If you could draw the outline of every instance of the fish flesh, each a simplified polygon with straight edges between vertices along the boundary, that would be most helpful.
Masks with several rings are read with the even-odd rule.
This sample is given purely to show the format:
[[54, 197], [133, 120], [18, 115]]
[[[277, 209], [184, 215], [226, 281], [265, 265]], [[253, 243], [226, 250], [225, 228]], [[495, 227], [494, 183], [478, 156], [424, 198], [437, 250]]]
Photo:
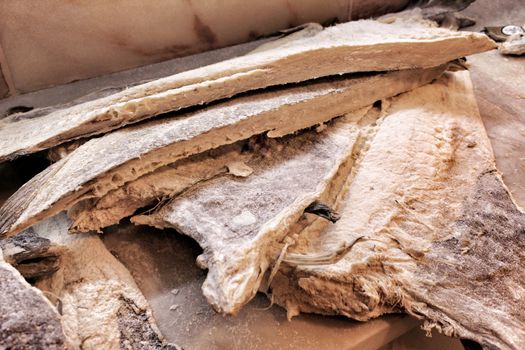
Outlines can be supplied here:
[[273, 86], [304, 81], [326, 76], [358, 72], [386, 71], [417, 68], [426, 68], [440, 65], [458, 58], [496, 48], [495, 44], [485, 34], [453, 31], [430, 26], [427, 22], [398, 19], [390, 23], [368, 20], [349, 22], [326, 28], [311, 36], [301, 37], [267, 49], [134, 86], [109, 96], [43, 114], [38, 110], [6, 117], [0, 120], [0, 162], [55, 146], [64, 142], [87, 136], [101, 134], [156, 115], [227, 98], [243, 92]]
[[522, 282], [524, 278], [525, 214], [514, 202], [496, 168], [491, 146], [479, 114], [468, 71], [446, 72], [435, 82], [394, 98], [389, 112], [355, 170], [355, 176], [349, 178], [342, 193], [331, 204], [342, 217], [336, 224], [327, 224], [321, 220], [289, 234], [296, 238], [294, 244], [290, 244], [279, 271], [272, 280], [271, 289], [273, 301], [287, 308], [290, 317], [300, 312], [311, 312], [332, 315], [343, 315], [362, 321], [387, 313], [403, 311], [425, 320], [424, 328], [430, 331], [433, 327], [447, 335], [474, 340], [489, 349], [521, 349], [525, 343], [525, 319]]
[[68, 209], [80, 200], [101, 197], [125, 184], [166, 165], [189, 156], [267, 132], [269, 137], [279, 137], [318, 124], [386, 98], [428, 83], [439, 76], [448, 65], [420, 70], [406, 70], [352, 77], [328, 78], [291, 87], [283, 87], [241, 97], [200, 110], [180, 115], [176, 115], [121, 129], [84, 143], [64, 158], [50, 166], [26, 183], [4, 203], [0, 210], [0, 236], [4, 237], [15, 234], [39, 221]]

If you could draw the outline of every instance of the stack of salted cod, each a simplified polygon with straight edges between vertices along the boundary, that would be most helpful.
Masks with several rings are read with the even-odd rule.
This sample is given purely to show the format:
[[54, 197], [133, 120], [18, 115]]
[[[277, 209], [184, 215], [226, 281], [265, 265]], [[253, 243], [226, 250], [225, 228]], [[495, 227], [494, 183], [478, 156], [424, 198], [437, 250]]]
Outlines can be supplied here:
[[[520, 349], [525, 342], [525, 314], [523, 310], [525, 245], [525, 213], [516, 206], [495, 167], [493, 154], [477, 109], [468, 72], [446, 73], [435, 82], [383, 102], [384, 110], [366, 109], [346, 115], [318, 135], [323, 141], [316, 146], [330, 153], [329, 141], [339, 145], [340, 151], [331, 172], [322, 168], [329, 156], [304, 146], [291, 158], [282, 151], [258, 162], [253, 174], [247, 178], [214, 179], [198, 185], [151, 213], [133, 217], [132, 222], [175, 228], [195, 238], [205, 250], [200, 262], [210, 270], [203, 289], [212, 303], [230, 313], [256, 291], [247, 288], [271, 265], [261, 289], [271, 288], [271, 299], [286, 308], [290, 317], [302, 311], [333, 315], [339, 314], [363, 321], [387, 313], [403, 311], [426, 320], [425, 328], [429, 330], [434, 327], [445, 334], [475, 340], [488, 349]], [[327, 174], [311, 188], [311, 177], [321, 170]], [[304, 202], [313, 204], [304, 211], [320, 216], [301, 215]], [[294, 137], [294, 142], [313, 136], [306, 134]], [[346, 143], [338, 140], [338, 133], [347, 135]]]
[[250, 54], [126, 89], [115, 95], [69, 107], [35, 111], [2, 119], [0, 127], [0, 160], [5, 160], [81, 138], [80, 146], [25, 184], [0, 208], [0, 231], [3, 238], [31, 230], [63, 250], [61, 270], [40, 280], [36, 285], [60, 301], [63, 327], [70, 344], [112, 348], [140, 343], [155, 348], [163, 345], [146, 302], [124, 267], [117, 262], [92, 232], [70, 237], [69, 232], [101, 231], [129, 216], [134, 223], [173, 228], [198, 240], [204, 251], [197, 262], [209, 272], [202, 292], [219, 312], [234, 314], [261, 289], [295, 315], [298, 311], [345, 315], [361, 320], [403, 310], [426, 319], [445, 333], [476, 340], [489, 347], [516, 348], [525, 341], [521, 325], [519, 267], [524, 219], [495, 172], [492, 154], [478, 114], [466, 72], [444, 73], [450, 61], [495, 47], [485, 35], [441, 29], [413, 20], [381, 22], [367, 20], [307, 31], [307, 35], [277, 41]]

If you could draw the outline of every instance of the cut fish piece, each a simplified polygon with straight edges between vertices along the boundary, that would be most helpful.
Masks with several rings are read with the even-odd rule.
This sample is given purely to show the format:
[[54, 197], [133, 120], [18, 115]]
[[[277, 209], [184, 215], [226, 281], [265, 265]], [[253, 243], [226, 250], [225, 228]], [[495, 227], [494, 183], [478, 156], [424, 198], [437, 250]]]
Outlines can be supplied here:
[[370, 75], [356, 78], [331, 78], [288, 88], [281, 88], [246, 96], [191, 113], [153, 121], [116, 131], [97, 139], [92, 139], [79, 147], [66, 157], [52, 165], [21, 187], [0, 209], [0, 236], [11, 235], [24, 229], [36, 222], [70, 207], [81, 199], [100, 197], [126, 183], [182, 158], [269, 131], [269, 136], [279, 136], [318, 124], [345, 113], [369, 105], [378, 100], [398, 94], [429, 82], [441, 74], [446, 66], [441, 66], [422, 70], [409, 70]]
[[242, 152], [242, 144], [236, 143], [189, 157], [168, 165], [127, 184], [122, 187], [112, 191], [100, 198], [89, 199], [81, 201], [68, 211], [68, 215], [73, 221], [70, 231], [77, 232], [95, 231], [100, 232], [102, 228], [118, 223], [121, 219], [131, 216], [138, 209], [174, 196], [195, 184], [225, 173], [233, 173], [230, 169], [233, 163], [247, 161], [253, 153]]
[[166, 346], [154, 321], [149, 305], [126, 268], [107, 250], [99, 237], [95, 235], [68, 235], [67, 231], [71, 223], [64, 212], [32, 227], [36, 233], [57, 245], [62, 245], [65, 249], [61, 261], [61, 269], [51, 276], [40, 279], [35, 285], [55, 298], [60, 304], [62, 312], [62, 324], [69, 343], [75, 348], [104, 349], [141, 348], [161, 349]]
[[41, 291], [31, 286], [20, 274], [16, 269], [4, 261], [2, 257], [2, 250], [0, 250], [0, 349], [41, 349], [60, 350], [66, 348], [66, 338], [60, 320], [60, 316], [55, 308], [44, 295]]
[[385, 71], [436, 66], [461, 57], [495, 48], [495, 44], [483, 34], [453, 31], [429, 27], [421, 22], [399, 20], [389, 24], [366, 20], [346, 23], [324, 29], [316, 35], [284, 43], [273, 48], [185, 72], [134, 87], [110, 96], [33, 118], [34, 112], [29, 113], [27, 118], [20, 114], [1, 120], [0, 137], [0, 161], [54, 146], [63, 142], [84, 136], [99, 134], [162, 113], [226, 98], [242, 92], [269, 86], [303, 81], [325, 76], [356, 72]]
[[60, 265], [60, 256], [63, 251], [62, 247], [53, 243], [48, 239], [41, 237], [30, 227], [15, 237], [11, 237], [4, 240], [0, 240], [0, 248], [3, 252], [4, 260], [15, 268], [27, 279], [33, 279], [52, 274], [58, 270]]
[[[256, 152], [267, 152], [267, 145], [259, 145], [263, 138], [256, 136], [250, 140], [238, 142], [232, 145], [223, 146], [216, 149], [186, 158], [159, 169], [134, 181], [128, 183], [116, 190], [110, 192], [101, 198], [89, 199], [79, 202], [68, 211], [68, 215], [73, 222], [70, 231], [75, 233], [93, 231], [102, 232], [100, 229], [119, 223], [121, 219], [131, 216], [138, 209], [162, 202], [175, 196], [194, 185], [220, 175], [227, 174], [243, 177], [251, 175], [253, 170], [246, 162], [254, 162], [253, 157], [257, 157]], [[17, 240], [19, 236], [16, 236], [7, 240]]]
[[272, 144], [262, 158], [255, 158], [247, 164], [253, 169], [253, 174], [245, 178], [229, 177], [219, 177], [193, 187], [150, 215], [133, 217], [131, 222], [159, 227], [171, 227], [195, 239], [205, 251], [199, 258], [199, 263], [209, 269], [203, 288], [204, 294], [217, 311], [234, 314], [254, 296], [271, 261], [278, 259], [274, 255], [275, 247], [281, 247], [290, 226], [295, 223], [311, 203], [322, 198], [336, 179], [344, 176], [351, 167], [353, 149], [360, 133], [354, 122], [340, 120], [320, 133], [313, 131], [279, 141], [269, 139]]
[[195, 184], [226, 173], [236, 176], [246, 177], [252, 174], [253, 170], [246, 162], [252, 163], [258, 161], [251, 158], [257, 157], [257, 152], [268, 152], [267, 147], [260, 136], [256, 136], [249, 140], [235, 143], [189, 157], [168, 165], [125, 185], [117, 190], [111, 191], [103, 197], [81, 201], [68, 211], [68, 215], [73, 222], [70, 232], [81, 232], [94, 231], [101, 232], [102, 228], [118, 223], [122, 219], [131, 215], [138, 209], [164, 201], [175, 196]]
[[302, 312], [345, 315], [358, 320], [366, 320], [383, 314], [402, 310], [426, 320], [425, 328], [429, 331], [433, 327], [447, 335], [471, 339], [490, 349], [521, 349], [525, 343], [525, 313], [523, 307], [525, 268], [525, 214], [516, 206], [496, 170], [491, 147], [481, 121], [467, 71], [446, 74], [436, 82], [395, 98], [386, 117], [347, 186], [348, 192], [336, 207], [342, 217], [335, 225], [313, 225], [297, 233], [296, 245], [289, 248], [282, 267], [271, 283], [273, 300], [287, 308], [290, 316]]

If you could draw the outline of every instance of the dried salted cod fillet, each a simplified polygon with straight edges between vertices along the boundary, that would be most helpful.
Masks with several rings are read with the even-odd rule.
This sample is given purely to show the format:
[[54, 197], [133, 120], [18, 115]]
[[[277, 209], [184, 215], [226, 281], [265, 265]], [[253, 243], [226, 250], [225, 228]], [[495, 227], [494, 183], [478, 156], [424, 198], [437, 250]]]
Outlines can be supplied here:
[[[95, 231], [100, 232], [102, 228], [118, 223], [122, 219], [133, 214], [137, 209], [160, 203], [180, 193], [195, 184], [226, 173], [236, 176], [248, 176], [254, 171], [246, 162], [257, 162], [257, 152], [267, 152], [267, 146], [260, 135], [247, 140], [240, 141], [232, 145], [228, 145], [189, 157], [168, 165], [138, 179], [130, 182], [100, 198], [89, 199], [81, 201], [68, 210], [68, 216], [74, 221], [69, 232], [80, 232]], [[9, 239], [17, 239], [17, 236]]]
[[326, 79], [292, 87], [275, 89], [242, 97], [191, 113], [153, 121], [119, 130], [97, 139], [92, 139], [79, 147], [69, 155], [37, 175], [18, 190], [0, 209], [0, 236], [11, 235], [30, 226], [34, 223], [70, 207], [81, 199], [100, 197], [126, 183], [182, 158], [269, 131], [270, 136], [281, 136], [322, 122], [373, 103], [374, 101], [398, 94], [429, 82], [441, 74], [445, 66], [440, 66], [423, 70], [406, 70], [349, 78], [343, 77]]
[[220, 312], [235, 314], [240, 308], [254, 296], [271, 261], [276, 259], [273, 246], [281, 246], [290, 225], [297, 221], [311, 203], [322, 198], [336, 179], [346, 174], [351, 167], [353, 150], [359, 136], [359, 130], [354, 123], [343, 119], [321, 132], [312, 131], [280, 140], [270, 140], [272, 144], [264, 156], [252, 160], [248, 165], [253, 168], [253, 174], [245, 178], [231, 177], [219, 177], [193, 187], [150, 215], [133, 217], [131, 222], [159, 227], [171, 227], [195, 239], [205, 251], [199, 258], [199, 263], [209, 269], [203, 291], [209, 302]]
[[5, 118], [0, 125], [0, 161], [54, 146], [65, 141], [84, 136], [98, 134], [159, 114], [232, 96], [238, 93], [269, 86], [302, 81], [325, 76], [356, 72], [385, 71], [436, 66], [461, 57], [495, 48], [495, 44], [483, 34], [453, 31], [429, 27], [418, 22], [398, 20], [388, 24], [367, 19], [343, 24], [327, 28], [313, 36], [291, 41], [273, 48], [185, 72], [134, 87], [113, 95], [35, 118]]
[[29, 285], [15, 268], [4, 261], [0, 249], [0, 349], [46, 349], [57, 350], [65, 348], [66, 340], [58, 312], [41, 291]]
[[40, 236], [30, 227], [15, 237], [11, 237], [0, 241], [0, 248], [3, 252], [4, 260], [18, 270], [24, 277], [33, 279], [52, 274], [58, 270], [60, 266], [60, 259], [63, 249], [60, 245], [54, 244], [48, 239]]
[[95, 349], [114, 349], [129, 348], [160, 349], [166, 346], [155, 324], [148, 304], [128, 271], [105, 247], [100, 238], [94, 235], [67, 235], [70, 223], [65, 213], [61, 213], [32, 227], [39, 235], [65, 247], [61, 260], [61, 269], [51, 276], [39, 280], [36, 285], [50, 296], [54, 296], [62, 312], [62, 324], [68, 340], [74, 348]]
[[514, 203], [495, 168], [494, 157], [477, 108], [468, 72], [447, 73], [436, 82], [395, 98], [386, 117], [348, 185], [347, 195], [337, 208], [342, 217], [335, 225], [313, 225], [299, 233], [296, 245], [289, 248], [282, 268], [273, 280], [272, 289], [274, 300], [288, 309], [290, 316], [302, 312], [345, 315], [358, 320], [365, 320], [390, 312], [404, 310], [427, 321], [426, 329], [434, 327], [446, 334], [475, 340], [488, 349], [521, 349], [525, 343], [525, 313], [523, 305], [525, 270], [525, 214]]
[[189, 157], [168, 165], [112, 191], [100, 198], [89, 199], [79, 202], [68, 211], [68, 215], [73, 222], [70, 231], [75, 232], [99, 231], [103, 228], [118, 223], [121, 219], [131, 216], [136, 210], [174, 196], [199, 182], [204, 181], [222, 174], [236, 172], [229, 169], [240, 163], [245, 162], [251, 158], [253, 152], [243, 152], [244, 141], [232, 145], [228, 145]]

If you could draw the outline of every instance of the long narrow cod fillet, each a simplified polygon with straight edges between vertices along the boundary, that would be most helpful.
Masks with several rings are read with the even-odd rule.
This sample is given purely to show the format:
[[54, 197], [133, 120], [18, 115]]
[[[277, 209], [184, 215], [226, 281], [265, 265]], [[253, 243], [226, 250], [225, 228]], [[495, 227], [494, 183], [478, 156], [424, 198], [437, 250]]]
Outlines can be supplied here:
[[[70, 231], [76, 233], [94, 231], [100, 232], [104, 228], [118, 223], [123, 219], [132, 215], [139, 209], [146, 208], [153, 205], [157, 206], [181, 193], [194, 185], [225, 174], [242, 177], [250, 176], [254, 170], [245, 163], [257, 161], [259, 152], [268, 152], [267, 142], [260, 134], [247, 140], [242, 140], [231, 145], [227, 145], [188, 157], [168, 165], [128, 183], [117, 189], [109, 192], [100, 198], [87, 199], [79, 202], [67, 211], [72, 223]], [[26, 238], [23, 234], [3, 240], [16, 242]], [[357, 112], [362, 114], [362, 109]]]
[[345, 77], [329, 78], [292, 87], [280, 88], [245, 96], [190, 113], [165, 118], [125, 128], [86, 142], [67, 156], [37, 175], [18, 190], [0, 209], [0, 236], [12, 235], [36, 222], [70, 207], [80, 200], [89, 198], [100, 197], [130, 181], [180, 159], [266, 132], [272, 137], [285, 135], [321, 123], [350, 111], [358, 109], [383, 99], [428, 83], [440, 75], [447, 65], [421, 70], [408, 70], [374, 74], [350, 78]]
[[434, 327], [445, 334], [475, 340], [488, 349], [522, 349], [525, 344], [525, 288], [525, 214], [513, 201], [496, 168], [493, 153], [478, 111], [468, 72], [447, 73], [436, 82], [394, 98], [390, 114], [386, 117], [347, 185], [346, 195], [339, 196], [336, 207], [342, 218], [334, 225], [314, 224], [296, 233], [296, 244], [290, 247], [272, 284], [273, 300], [287, 308], [290, 316], [303, 312], [344, 315], [359, 320], [367, 320], [385, 313], [403, 310], [427, 321], [424, 326], [428, 331]]
[[363, 20], [338, 25], [324, 29], [315, 35], [290, 41], [272, 48], [177, 74], [133, 87], [107, 97], [63, 109], [41, 116], [39, 111], [30, 112], [26, 115], [14, 115], [0, 121], [0, 161], [48, 148], [72, 139], [103, 133], [152, 116], [229, 97], [239, 93], [271, 86], [304, 81], [325, 76], [357, 72], [385, 71], [405, 69], [433, 67], [461, 57], [495, 48], [495, 44], [483, 34], [453, 31], [431, 27], [421, 22], [399, 20], [388, 24], [370, 20]]
[[[101, 232], [101, 229], [118, 223], [122, 219], [130, 216], [140, 209], [173, 197], [194, 185], [220, 175], [229, 174], [236, 176], [247, 176], [252, 171], [244, 164], [254, 156], [254, 149], [248, 149], [251, 140], [240, 141], [231, 145], [227, 145], [188, 157], [167, 165], [109, 192], [100, 198], [87, 199], [76, 204], [68, 210], [68, 215], [72, 221], [70, 232], [83, 232], [94, 231]], [[19, 235], [8, 239], [16, 240]]]
[[107, 249], [98, 235], [67, 235], [70, 222], [64, 212], [35, 225], [31, 229], [41, 237], [48, 239], [55, 245], [63, 247], [64, 251], [61, 257], [61, 268], [53, 274], [37, 280], [36, 286], [60, 304], [62, 326], [71, 348], [102, 349], [142, 348], [147, 349], [179, 349], [173, 345], [166, 344], [155, 323], [150, 307], [127, 269]]
[[[321, 132], [312, 131], [278, 140], [270, 140], [271, 146], [259, 157], [255, 157], [247, 163], [254, 171], [247, 178], [231, 177], [221, 177], [212, 179], [195, 186], [178, 196], [152, 214], [132, 217], [132, 223], [147, 224], [161, 228], [170, 227], [195, 239], [204, 250], [198, 262], [209, 270], [203, 288], [204, 294], [215, 309], [221, 312], [234, 314], [254, 296], [270, 263], [276, 259], [274, 246], [282, 246], [289, 226], [297, 221], [307, 207], [316, 201], [320, 200], [338, 178], [344, 178], [353, 161], [352, 155], [360, 134], [359, 128], [345, 117]], [[354, 113], [365, 113], [361, 110]]]
[[[224, 174], [243, 177], [249, 176], [253, 171], [245, 162], [252, 162], [259, 152], [267, 152], [264, 139], [259, 135], [251, 138], [182, 159], [125, 184], [121, 187], [108, 193], [100, 198], [87, 199], [79, 202], [68, 210], [68, 215], [73, 222], [70, 231], [76, 233], [94, 231], [100, 232], [104, 228], [118, 223], [123, 219], [132, 215], [140, 208], [147, 208], [153, 205], [157, 206], [191, 187], [196, 184]], [[20, 240], [20, 235], [5, 240]], [[361, 114], [365, 110], [359, 110], [354, 113]], [[364, 115], [363, 120], [370, 118]]]

